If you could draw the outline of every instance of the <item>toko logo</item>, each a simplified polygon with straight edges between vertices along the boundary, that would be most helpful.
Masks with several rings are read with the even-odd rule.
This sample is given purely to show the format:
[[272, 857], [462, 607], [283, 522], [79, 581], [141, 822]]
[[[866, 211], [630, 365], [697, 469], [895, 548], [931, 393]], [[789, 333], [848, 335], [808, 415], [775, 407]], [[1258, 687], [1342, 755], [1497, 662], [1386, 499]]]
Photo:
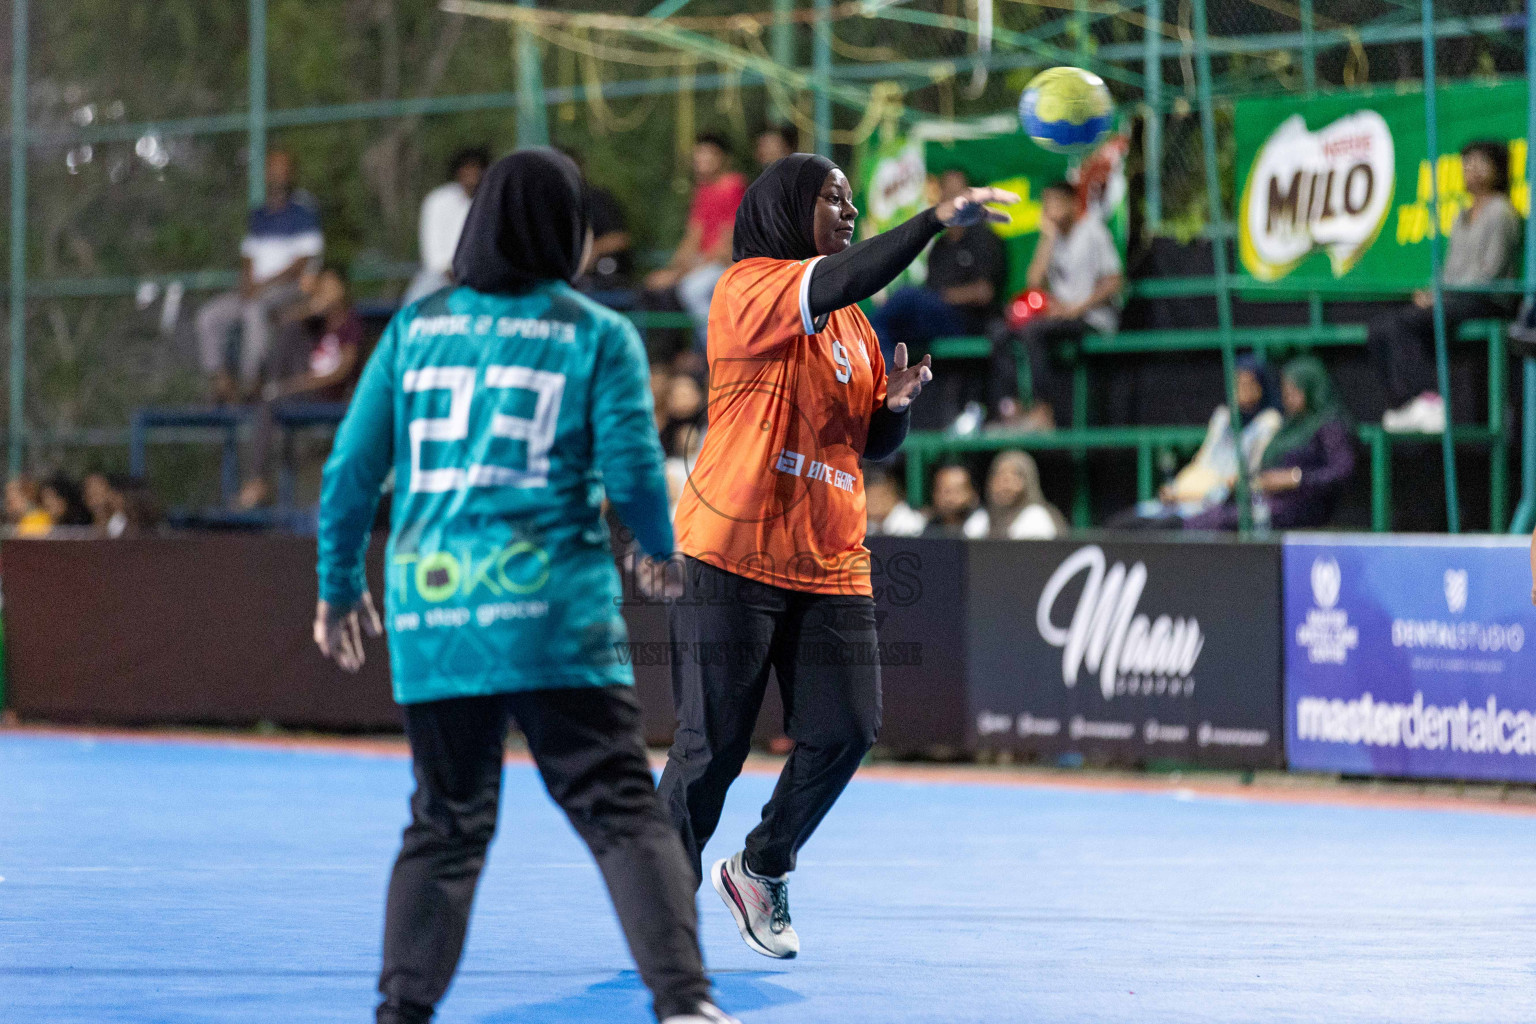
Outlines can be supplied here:
[[1444, 574], [1444, 594], [1449, 612], [1454, 615], [1459, 615], [1465, 610], [1469, 595], [1469, 579], [1467, 570], [1463, 569], [1457, 570], [1447, 569]]
[[[1047, 643], [1063, 649], [1062, 675], [1066, 687], [1075, 687], [1081, 667], [1099, 673], [1101, 692], [1106, 699], [1114, 697], [1123, 675], [1183, 679], [1192, 673], [1205, 641], [1197, 619], [1160, 615], [1154, 620], [1136, 610], [1149, 576], [1145, 564], [1137, 561], [1129, 570], [1120, 561], [1107, 568], [1105, 552], [1098, 545], [1083, 546], [1063, 562], [1047, 581], [1039, 599], [1036, 620], [1039, 633]], [[1053, 614], [1056, 601], [1069, 582], [1085, 572], [1087, 578], [1068, 627], [1057, 625]], [[1159, 685], [1158, 692], [1179, 691]]]
[[1320, 608], [1331, 609], [1337, 604], [1341, 587], [1341, 572], [1337, 561], [1331, 557], [1314, 559], [1310, 575], [1313, 594], [1316, 605]]

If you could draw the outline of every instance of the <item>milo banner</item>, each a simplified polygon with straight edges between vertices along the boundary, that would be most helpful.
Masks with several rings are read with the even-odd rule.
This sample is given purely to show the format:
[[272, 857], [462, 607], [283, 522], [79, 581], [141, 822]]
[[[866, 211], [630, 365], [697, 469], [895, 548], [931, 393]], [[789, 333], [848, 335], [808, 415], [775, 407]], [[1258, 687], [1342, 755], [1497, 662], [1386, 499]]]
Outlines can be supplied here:
[[[1525, 183], [1527, 95], [1524, 80], [1492, 84], [1459, 84], [1437, 92], [1439, 158], [1433, 171], [1428, 160], [1422, 91], [1362, 91], [1327, 95], [1304, 101], [1293, 97], [1238, 101], [1234, 126], [1237, 159], [1239, 252], [1242, 269], [1260, 282], [1287, 281], [1302, 287], [1324, 287], [1340, 280], [1365, 291], [1405, 292], [1429, 282], [1430, 242], [1436, 231], [1448, 235], [1458, 214], [1472, 202], [1463, 185], [1459, 150], [1474, 140], [1496, 140], [1510, 144], [1511, 200], [1523, 217], [1529, 209], [1529, 189]], [[1440, 210], [1432, 210], [1432, 186], [1438, 179]]]
[[1131, 764], [1162, 760], [1241, 768], [1281, 766], [1279, 546], [1254, 543], [987, 542], [973, 542], [968, 565], [969, 696], [973, 747], [1022, 751], [1048, 757], [1077, 754], [1097, 762]]
[[1440, 538], [1300, 535], [1284, 544], [1287, 752], [1292, 768], [1364, 775], [1536, 782], [1536, 611], [1530, 600], [1529, 540], [1522, 537]]
[[[1106, 221], [1124, 256], [1128, 227], [1128, 206], [1124, 161], [1129, 143], [1124, 135], [1113, 135], [1082, 161], [1046, 151], [1018, 132], [952, 141], [924, 141], [916, 135], [886, 139], [864, 154], [860, 162], [862, 191], [865, 200], [859, 228], [862, 238], [891, 228], [937, 200], [936, 177], [951, 168], [964, 171], [973, 185], [994, 185], [1019, 194], [1020, 202], [1006, 208], [1013, 221], [992, 226], [1005, 243], [1009, 272], [1007, 294], [1012, 295], [1025, 288], [1028, 265], [1039, 237], [1042, 189], [1056, 182], [1069, 181], [1090, 213]], [[899, 283], [921, 283], [926, 273], [921, 261]]]

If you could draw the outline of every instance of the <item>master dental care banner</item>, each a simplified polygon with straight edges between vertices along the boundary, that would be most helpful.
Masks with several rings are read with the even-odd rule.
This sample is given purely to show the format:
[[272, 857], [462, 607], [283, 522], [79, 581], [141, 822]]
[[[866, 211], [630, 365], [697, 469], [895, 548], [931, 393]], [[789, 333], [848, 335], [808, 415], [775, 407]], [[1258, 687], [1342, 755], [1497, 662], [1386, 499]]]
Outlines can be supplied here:
[[1422, 91], [1364, 90], [1330, 94], [1305, 101], [1292, 97], [1238, 101], [1234, 122], [1238, 194], [1236, 214], [1242, 270], [1256, 280], [1325, 288], [1336, 281], [1367, 291], [1401, 292], [1428, 284], [1431, 240], [1436, 228], [1448, 235], [1458, 214], [1472, 202], [1463, 185], [1460, 149], [1472, 141], [1488, 139], [1510, 143], [1511, 201], [1523, 216], [1530, 208], [1526, 169], [1527, 94], [1524, 80], [1488, 84], [1456, 84], [1437, 91], [1439, 157], [1436, 167], [1441, 203], [1437, 217], [1431, 209], [1432, 181], [1427, 149]]
[[1284, 547], [1286, 749], [1291, 768], [1365, 775], [1520, 781], [1536, 781], [1536, 608], [1532, 608], [1528, 540], [1524, 538], [1378, 538], [1368, 535], [1287, 536]]

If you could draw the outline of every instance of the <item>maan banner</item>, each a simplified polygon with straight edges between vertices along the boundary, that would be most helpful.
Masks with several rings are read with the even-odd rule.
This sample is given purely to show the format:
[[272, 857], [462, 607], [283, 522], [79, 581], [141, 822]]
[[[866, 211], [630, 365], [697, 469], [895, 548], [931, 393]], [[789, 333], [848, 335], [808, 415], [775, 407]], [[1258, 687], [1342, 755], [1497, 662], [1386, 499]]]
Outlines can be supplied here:
[[[1294, 97], [1244, 100], [1237, 104], [1234, 129], [1237, 154], [1239, 255], [1244, 272], [1262, 282], [1285, 280], [1300, 287], [1324, 287], [1338, 280], [1365, 291], [1403, 292], [1427, 284], [1430, 271], [1429, 243], [1437, 229], [1446, 235], [1471, 200], [1464, 187], [1459, 150], [1477, 139], [1509, 143], [1512, 203], [1523, 217], [1529, 212], [1526, 127], [1527, 95], [1524, 80], [1490, 84], [1456, 84], [1437, 91], [1440, 154], [1433, 172], [1428, 161], [1422, 91], [1360, 90], [1300, 100]], [[1430, 209], [1436, 178], [1441, 199], [1438, 215]]]
[[1536, 613], [1529, 596], [1528, 538], [1504, 537], [1412, 539], [1357, 535], [1287, 537], [1284, 545], [1287, 753], [1292, 768], [1362, 775], [1520, 781], [1536, 781]]
[[1130, 543], [973, 541], [968, 566], [969, 689], [973, 746], [1053, 756], [1078, 753], [1096, 762], [1131, 764], [1168, 760], [1238, 768], [1281, 766], [1279, 599], [1279, 546], [1270, 543]]

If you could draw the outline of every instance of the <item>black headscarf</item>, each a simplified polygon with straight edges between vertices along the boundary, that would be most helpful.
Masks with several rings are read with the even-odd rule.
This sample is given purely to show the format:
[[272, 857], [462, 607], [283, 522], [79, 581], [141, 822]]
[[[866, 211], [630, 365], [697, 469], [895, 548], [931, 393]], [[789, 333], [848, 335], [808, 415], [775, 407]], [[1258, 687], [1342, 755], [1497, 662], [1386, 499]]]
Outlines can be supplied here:
[[573, 160], [549, 148], [532, 148], [509, 155], [491, 166], [478, 187], [452, 262], [456, 281], [485, 293], [517, 293], [526, 291], [540, 282], [553, 279], [573, 281], [579, 271], [589, 220], [587, 203], [579, 170]]
[[733, 259], [737, 261], [754, 257], [801, 260], [817, 256], [813, 227], [816, 201], [827, 175], [837, 166], [825, 157], [813, 154], [796, 153], [782, 158], [769, 165], [747, 190], [736, 214], [733, 237]]

